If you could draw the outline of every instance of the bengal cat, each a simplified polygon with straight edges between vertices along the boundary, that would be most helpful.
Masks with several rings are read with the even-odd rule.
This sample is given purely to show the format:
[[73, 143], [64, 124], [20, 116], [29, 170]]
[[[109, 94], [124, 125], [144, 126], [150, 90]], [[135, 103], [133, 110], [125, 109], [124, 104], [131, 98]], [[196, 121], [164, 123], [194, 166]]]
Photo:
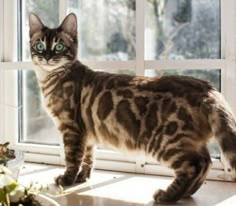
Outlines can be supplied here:
[[93, 71], [77, 60], [77, 20], [75, 14], [69, 14], [58, 28], [51, 29], [44, 26], [38, 16], [32, 13], [29, 18], [31, 54], [33, 63], [37, 65], [36, 73], [43, 96], [46, 109], [53, 119], [63, 137], [66, 165], [66, 169], [64, 174], [56, 178], [56, 183], [66, 186], [82, 182], [89, 178], [93, 164], [93, 152], [96, 145], [108, 146], [121, 151], [144, 152], [147, 156], [168, 166], [175, 171], [175, 179], [166, 190], [158, 190], [154, 195], [154, 201], [163, 203], [177, 201], [181, 198], [192, 195], [203, 183], [211, 164], [211, 159], [206, 145], [211, 137], [215, 137], [219, 144], [229, 164], [233, 179], [236, 179], [236, 121], [229, 107], [221, 94], [206, 81], [184, 76], [166, 76], [151, 78], [106, 73]]

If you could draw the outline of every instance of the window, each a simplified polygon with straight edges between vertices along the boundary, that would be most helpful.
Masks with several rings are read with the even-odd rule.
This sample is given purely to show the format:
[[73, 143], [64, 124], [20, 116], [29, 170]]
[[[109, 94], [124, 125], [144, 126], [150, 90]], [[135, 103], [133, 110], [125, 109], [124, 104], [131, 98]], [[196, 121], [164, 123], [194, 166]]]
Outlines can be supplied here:
[[[26, 159], [33, 161], [61, 164], [63, 160], [63, 147], [60, 137], [51, 120], [41, 106], [39, 89], [30, 59], [28, 40], [28, 16], [30, 11], [38, 14], [44, 23], [50, 27], [58, 26], [67, 13], [74, 12], [78, 18], [79, 46], [79, 59], [95, 70], [150, 76], [172, 74], [195, 76], [210, 81], [218, 90], [222, 92], [236, 113], [236, 94], [232, 93], [232, 88], [236, 87], [236, 73], [234, 69], [236, 65], [236, 40], [235, 36], [236, 28], [231, 19], [235, 19], [236, 15], [234, 8], [236, 4], [234, 0], [225, 1], [221, 0], [178, 0], [174, 1], [162, 0], [52, 0], [40, 0], [36, 1], [30, 0], [4, 0], [0, 2], [4, 4], [4, 11], [0, 12], [0, 29], [0, 41], [8, 42], [8, 45], [4, 44], [0, 49], [0, 58], [4, 60], [0, 65], [0, 92], [4, 97], [4, 101], [0, 102], [5, 114], [0, 121], [4, 122], [4, 129], [0, 127], [0, 134], [4, 132], [4, 136], [12, 138], [15, 147], [26, 151]], [[129, 159], [124, 155], [109, 150], [99, 149], [97, 153], [97, 168], [159, 174], [168, 174], [167, 170], [156, 164], [145, 159], [142, 155]], [[211, 154], [214, 159], [214, 169], [210, 177], [216, 179], [224, 172], [220, 152], [214, 142], [210, 144]], [[14, 51], [18, 51], [18, 55]]]

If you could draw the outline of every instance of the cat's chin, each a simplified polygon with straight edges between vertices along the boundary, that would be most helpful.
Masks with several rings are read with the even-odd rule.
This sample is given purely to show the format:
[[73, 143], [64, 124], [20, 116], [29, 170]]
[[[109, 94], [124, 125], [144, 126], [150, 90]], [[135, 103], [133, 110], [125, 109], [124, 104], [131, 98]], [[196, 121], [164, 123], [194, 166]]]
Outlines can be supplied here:
[[52, 65], [46, 64], [44, 65], [42, 64], [37, 65], [39, 66], [44, 70], [48, 72], [51, 72], [60, 68], [64, 66], [62, 65]]
[[49, 73], [64, 67], [67, 65], [63, 64], [42, 64], [38, 63], [37, 66], [38, 66], [43, 70], [47, 72], [49, 72]]
[[51, 72], [63, 67], [65, 67], [65, 66], [67, 62], [61, 62], [52, 64], [41, 61], [40, 62], [37, 58], [33, 58], [32, 60], [34, 64], [41, 68], [43, 70], [47, 72]]

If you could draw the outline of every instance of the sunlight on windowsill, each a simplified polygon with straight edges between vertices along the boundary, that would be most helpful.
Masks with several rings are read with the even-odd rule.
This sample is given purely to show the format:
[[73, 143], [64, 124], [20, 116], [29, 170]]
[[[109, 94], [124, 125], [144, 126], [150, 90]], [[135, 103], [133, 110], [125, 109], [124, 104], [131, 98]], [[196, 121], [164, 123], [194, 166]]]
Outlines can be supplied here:
[[231, 206], [236, 205], [236, 195], [233, 196], [223, 201], [218, 204], [214, 205], [217, 206]]
[[[95, 170], [94, 171], [91, 178], [88, 182], [70, 187], [65, 188], [64, 192], [61, 194], [58, 193], [58, 188], [55, 187], [54, 181], [54, 177], [63, 173], [64, 169], [61, 167], [39, 164], [30, 164], [26, 163], [21, 173], [19, 180], [21, 184], [30, 184], [30, 182], [35, 181], [40, 183], [49, 185], [49, 190], [47, 195], [57, 201], [60, 205], [65, 206], [83, 205], [90, 206], [103, 206], [107, 205], [118, 206], [157, 206], [161, 204], [155, 204], [152, 198], [153, 193], [158, 189], [165, 189], [170, 184], [174, 177], [167, 177], [147, 175], [138, 175], [130, 173], [124, 173], [107, 171]], [[183, 199], [176, 204], [171, 205], [192, 206], [230, 206], [236, 205], [236, 183], [213, 181], [206, 181], [200, 189], [190, 198]]]

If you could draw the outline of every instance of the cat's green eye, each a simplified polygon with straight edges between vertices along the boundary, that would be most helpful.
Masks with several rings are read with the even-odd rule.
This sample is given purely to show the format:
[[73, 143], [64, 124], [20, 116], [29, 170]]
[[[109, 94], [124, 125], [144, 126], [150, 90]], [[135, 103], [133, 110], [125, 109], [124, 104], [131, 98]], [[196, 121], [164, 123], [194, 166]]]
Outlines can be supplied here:
[[58, 43], [57, 45], [56, 43], [55, 50], [58, 52], [60, 52], [64, 50], [64, 45], [60, 43]]
[[36, 44], [36, 49], [40, 52], [42, 52], [44, 50], [44, 46], [43, 43], [40, 42]]

